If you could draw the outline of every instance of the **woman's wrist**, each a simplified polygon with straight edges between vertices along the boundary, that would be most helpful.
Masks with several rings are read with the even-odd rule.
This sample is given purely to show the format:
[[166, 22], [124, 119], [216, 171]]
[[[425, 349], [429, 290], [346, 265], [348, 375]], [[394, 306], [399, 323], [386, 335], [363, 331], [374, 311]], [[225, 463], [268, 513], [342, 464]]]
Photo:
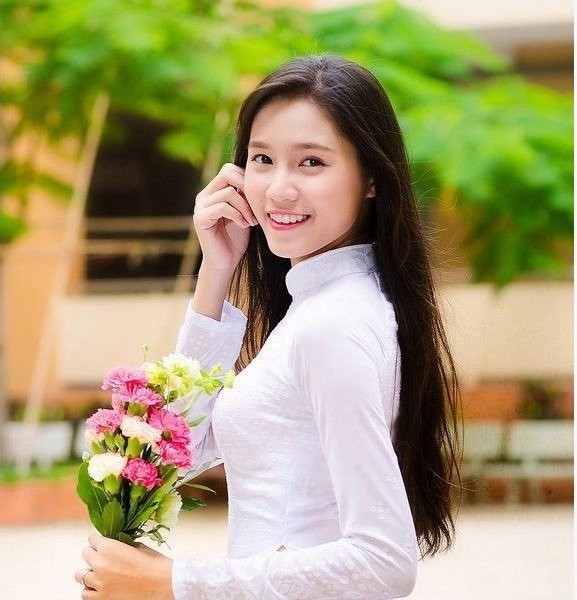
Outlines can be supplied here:
[[192, 303], [195, 311], [198, 313], [218, 321], [221, 320], [224, 302], [228, 295], [234, 271], [230, 269], [220, 269], [208, 264], [203, 261], [200, 268], [197, 282]]
[[155, 571], [152, 572], [151, 584], [155, 590], [155, 597], [159, 600], [174, 600], [175, 598], [173, 591], [172, 580], [172, 574], [173, 560], [163, 556], [158, 562]]

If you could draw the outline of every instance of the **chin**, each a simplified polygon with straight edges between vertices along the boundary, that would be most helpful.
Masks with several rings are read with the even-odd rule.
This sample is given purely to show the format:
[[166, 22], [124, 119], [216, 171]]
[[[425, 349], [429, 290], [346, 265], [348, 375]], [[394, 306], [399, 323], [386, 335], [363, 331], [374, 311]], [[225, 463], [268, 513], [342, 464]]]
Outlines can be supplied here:
[[302, 261], [323, 251], [324, 245], [303, 245], [299, 246], [294, 243], [280, 243], [271, 236], [266, 236], [266, 232], [265, 235], [269, 249], [277, 257], [289, 259], [294, 262]]
[[279, 257], [291, 260], [293, 267], [296, 263], [301, 262], [318, 254], [322, 252], [322, 249], [312, 249], [308, 248], [301, 251], [291, 251], [285, 248], [277, 248], [269, 246], [270, 250], [274, 255]]
[[288, 250], [269, 245], [269, 248], [272, 253], [273, 254], [278, 257], [292, 260], [296, 259], [300, 255], [296, 255], [295, 253]]

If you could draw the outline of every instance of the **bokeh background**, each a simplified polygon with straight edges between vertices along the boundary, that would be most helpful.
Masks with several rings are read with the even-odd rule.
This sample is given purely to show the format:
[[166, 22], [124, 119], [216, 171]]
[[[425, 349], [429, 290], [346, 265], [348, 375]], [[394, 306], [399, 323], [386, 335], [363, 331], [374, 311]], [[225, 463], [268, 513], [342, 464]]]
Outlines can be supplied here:
[[[82, 450], [82, 421], [108, 398], [98, 389], [103, 373], [114, 364], [140, 364], [142, 344], [148, 344], [150, 359], [171, 352], [201, 258], [190, 220], [196, 194], [230, 157], [240, 99], [268, 72], [296, 54], [331, 52], [347, 56], [370, 68], [387, 89], [405, 132], [420, 208], [430, 235], [439, 292], [461, 380], [463, 394], [465, 494], [457, 525], [457, 543], [452, 553], [426, 562], [414, 598], [570, 598], [573, 587], [571, 560], [573, 532], [573, 5], [567, 0], [512, 0], [480, 3], [470, 0], [338, 1], [125, 0], [1, 0], [0, 13], [0, 551], [16, 574], [36, 546], [47, 558], [34, 564], [38, 578], [21, 579], [2, 568], [0, 588], [16, 598], [75, 598], [70, 575], [87, 529], [85, 512], [74, 494], [75, 473]], [[209, 508], [184, 519], [172, 549], [213, 556], [225, 552], [226, 481], [218, 468], [202, 478], [218, 491]]]

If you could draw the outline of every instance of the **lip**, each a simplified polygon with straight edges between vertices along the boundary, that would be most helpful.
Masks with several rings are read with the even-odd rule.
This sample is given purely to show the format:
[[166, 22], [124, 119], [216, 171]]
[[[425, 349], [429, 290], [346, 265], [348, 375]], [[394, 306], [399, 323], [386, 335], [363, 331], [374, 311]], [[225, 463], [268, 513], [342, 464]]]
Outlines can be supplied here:
[[[294, 229], [304, 224], [309, 220], [310, 216], [303, 213], [299, 213], [287, 211], [275, 210], [266, 213], [268, 223], [271, 228], [278, 231], [286, 231]], [[304, 220], [293, 223], [279, 223], [275, 221], [271, 218], [270, 214], [281, 215], [292, 215], [303, 216], [307, 217]]]

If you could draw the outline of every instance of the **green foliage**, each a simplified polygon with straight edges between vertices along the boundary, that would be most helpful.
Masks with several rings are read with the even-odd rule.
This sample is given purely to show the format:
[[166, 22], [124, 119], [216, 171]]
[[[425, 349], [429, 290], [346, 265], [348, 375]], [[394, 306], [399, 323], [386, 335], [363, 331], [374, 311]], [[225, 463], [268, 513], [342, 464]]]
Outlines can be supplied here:
[[164, 148], [201, 166], [215, 130], [215, 111], [222, 107], [233, 113], [244, 91], [239, 86], [244, 75], [262, 74], [290, 55], [290, 44], [274, 33], [282, 27], [286, 38], [291, 24], [291, 11], [279, 12], [278, 21], [273, 18], [263, 21], [262, 9], [251, 4], [218, 2], [165, 0], [132, 0], [124, 2], [113, 0], [27, 0], [7, 3], [0, 10], [0, 20], [10, 23], [10, 35], [0, 40], [0, 50], [24, 66], [25, 93], [20, 95], [19, 104], [28, 123], [43, 128], [50, 137], [57, 139], [68, 133], [82, 131], [92, 102], [99, 90], [110, 94], [113, 108], [139, 114], [174, 126], [174, 133], [165, 140]]
[[[360, 62], [375, 72], [392, 96], [396, 93], [399, 108], [418, 99], [426, 99], [431, 92], [445, 90], [450, 82], [471, 79], [480, 71], [495, 72], [503, 70], [507, 62], [472, 36], [446, 31], [417, 13], [402, 7], [392, 0], [386, 0], [378, 3], [349, 7], [338, 10], [315, 13], [313, 19], [314, 32], [322, 50], [337, 52]], [[425, 97], [420, 96], [425, 91]]]
[[182, 510], [187, 512], [195, 510], [205, 507], [207, 505], [199, 499], [193, 498], [183, 497], [183, 501]]
[[[475, 278], [502, 285], [525, 274], [556, 274], [564, 264], [557, 247], [572, 240], [572, 99], [512, 76], [508, 62], [471, 36], [445, 30], [391, 0], [310, 14], [294, 9], [268, 9], [243, 1], [171, 0], [4, 0], [0, 5], [0, 54], [23, 67], [20, 80], [0, 84], [0, 106], [20, 108], [22, 119], [1, 136], [8, 146], [24, 128], [35, 128], [54, 140], [71, 133], [82, 136], [94, 97], [103, 90], [110, 96], [112, 108], [164, 122], [170, 130], [160, 143], [165, 152], [204, 167], [205, 178], [211, 177], [230, 151], [234, 119], [240, 100], [262, 76], [290, 57], [306, 53], [336, 52], [370, 67], [383, 84], [400, 114], [414, 168], [417, 192], [425, 205], [450, 196], [468, 230], [465, 246]], [[50, 177], [25, 177], [22, 165], [0, 170], [0, 194], [23, 193], [29, 184], [55, 186]], [[22, 231], [0, 223], [0, 241], [8, 241]]]
[[9, 243], [24, 233], [26, 226], [24, 221], [20, 218], [5, 212], [0, 212], [0, 245], [8, 244]]
[[121, 505], [117, 500], [113, 499], [106, 504], [102, 512], [102, 528], [101, 533], [105, 536], [110, 538], [117, 539], [120, 532], [124, 524], [124, 517]]
[[94, 485], [92, 480], [88, 474], [88, 464], [84, 461], [79, 468], [77, 488], [77, 492], [79, 497], [87, 506], [89, 513], [89, 517], [92, 523], [99, 532], [104, 534], [104, 525], [102, 517], [102, 513], [109, 500], [106, 492], [97, 485]]
[[[512, 76], [487, 81], [427, 105], [416, 106], [406, 111], [406, 129], [421, 193], [439, 197], [443, 188], [454, 189], [452, 201], [461, 213], [468, 226], [465, 247], [471, 257], [473, 271], [477, 280], [488, 280], [504, 285], [524, 273], [557, 274], [566, 266], [556, 250], [559, 241], [572, 241], [573, 181], [572, 141], [572, 99], [527, 83]], [[440, 148], [443, 154], [443, 160], [434, 159]]]

